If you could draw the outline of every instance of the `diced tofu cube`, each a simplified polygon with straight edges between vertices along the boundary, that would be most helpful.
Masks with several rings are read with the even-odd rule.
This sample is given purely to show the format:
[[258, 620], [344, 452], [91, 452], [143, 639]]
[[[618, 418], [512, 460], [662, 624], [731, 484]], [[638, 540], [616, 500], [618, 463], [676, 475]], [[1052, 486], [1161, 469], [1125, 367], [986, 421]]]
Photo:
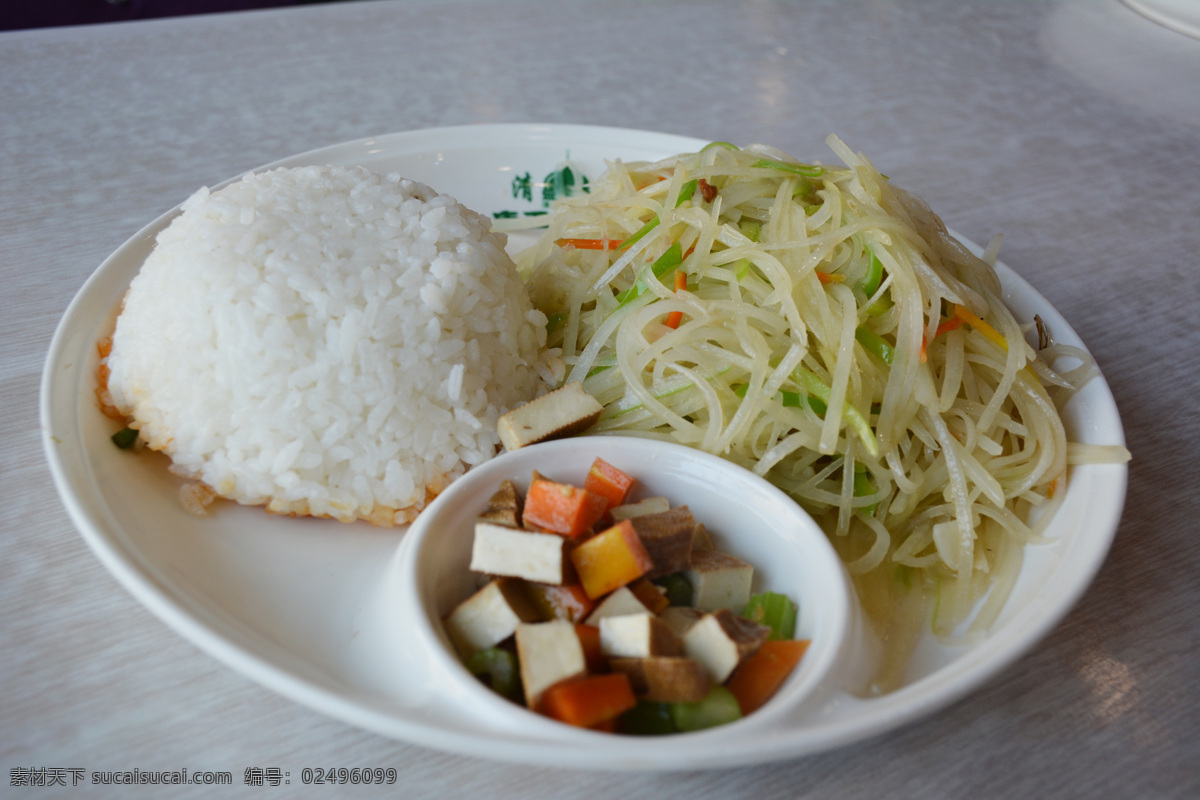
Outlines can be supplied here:
[[596, 422], [603, 410], [601, 404], [583, 390], [582, 383], [575, 381], [506, 413], [498, 421], [498, 434], [505, 449], [511, 451], [534, 443], [581, 433]]
[[488, 507], [479, 519], [484, 521], [515, 528], [521, 527], [521, 519], [523, 503], [523, 498], [516, 486], [511, 480], [503, 480], [498, 489], [489, 500]]
[[500, 576], [517, 577], [538, 583], [563, 584], [569, 575], [566, 551], [567, 540], [554, 534], [525, 531], [485, 522], [476, 522], [470, 569], [476, 572]]
[[711, 682], [702, 664], [695, 659], [684, 657], [652, 657], [648, 658], [612, 658], [609, 663], [612, 671], [627, 674], [635, 694], [642, 699], [655, 702], [698, 702], [709, 692]]
[[630, 520], [655, 564], [645, 577], [657, 578], [686, 570], [690, 564], [693, 538], [696, 522], [687, 505], [661, 512], [636, 516]]
[[604, 595], [639, 578], [652, 568], [653, 563], [631, 523], [627, 519], [571, 549], [570, 559], [588, 596], [594, 599]]
[[671, 606], [659, 613], [659, 619], [670, 628], [676, 635], [682, 639], [688, 630], [704, 616], [704, 612], [688, 606]]
[[700, 610], [713, 611], [720, 609], [742, 610], [749, 599], [753, 575], [753, 566], [727, 554], [716, 551], [692, 552], [691, 564], [684, 574], [693, 587], [692, 605]]
[[683, 638], [684, 655], [699, 661], [712, 681], [719, 684], [724, 682], [744, 658], [754, 653], [769, 636], [770, 629], [735, 615], [727, 609], [705, 615], [687, 631]]
[[542, 619], [562, 619], [573, 622], [581, 622], [595, 607], [594, 601], [588, 598], [582, 586], [576, 582], [560, 585], [529, 583], [527, 587], [529, 596], [542, 615]]
[[598, 625], [600, 620], [606, 617], [642, 613], [650, 611], [629, 588], [623, 586], [614, 591], [597, 604], [585, 621], [588, 625]]
[[508, 578], [500, 578], [490, 582], [460, 604], [446, 619], [446, 629], [459, 652], [464, 658], [477, 651], [495, 646], [513, 634], [520, 623], [538, 621], [540, 617], [523, 590], [521, 582]]
[[583, 648], [574, 624], [560, 620], [546, 622], [524, 623], [517, 626], [515, 636], [521, 676], [527, 707], [534, 708], [545, 690], [558, 682], [586, 674], [586, 662]]
[[681, 654], [682, 643], [666, 624], [648, 612], [606, 617], [599, 620], [601, 650], [608, 658], [631, 657], [669, 656]]
[[609, 510], [614, 521], [620, 521], [642, 515], [665, 512], [671, 508], [668, 499], [664, 497], [648, 497], [636, 503], [617, 506]]

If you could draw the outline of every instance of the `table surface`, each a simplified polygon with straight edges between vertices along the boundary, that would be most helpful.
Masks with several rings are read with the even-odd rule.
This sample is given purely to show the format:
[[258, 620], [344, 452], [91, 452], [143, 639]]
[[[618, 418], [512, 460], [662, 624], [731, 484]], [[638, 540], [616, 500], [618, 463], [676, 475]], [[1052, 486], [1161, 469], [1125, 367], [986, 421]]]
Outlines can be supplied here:
[[[0, 796], [340, 796], [350, 790], [325, 786], [241, 787], [244, 768], [395, 767], [398, 796], [784, 797], [1200, 797], [1200, 623], [1200, 496], [1196, 466], [1200, 283], [1200, 41], [1158, 25], [1116, 2], [623, 2], [395, 2], [383, 0], [0, 34], [0, 292], [0, 443], [0, 693]], [[72, 526], [52, 485], [38, 432], [39, 380], [54, 327], [88, 275], [130, 235], [199, 187], [313, 147], [389, 132], [458, 124], [529, 121], [615, 125], [745, 143], [767, 142], [799, 155], [825, 157], [825, 135], [834, 131], [975, 242], [1004, 233], [1003, 259], [1057, 306], [1093, 351], [1115, 394], [1133, 455], [1126, 509], [1109, 558], [1074, 610], [1032, 651], [965, 699], [913, 724], [837, 750], [762, 767], [649, 776], [538, 769], [452, 755], [364, 732], [295, 704], [223, 666], [142, 608], [101, 566]], [[238, 785], [218, 790], [191, 787], [18, 789], [11, 778], [24, 768], [231, 770]]]

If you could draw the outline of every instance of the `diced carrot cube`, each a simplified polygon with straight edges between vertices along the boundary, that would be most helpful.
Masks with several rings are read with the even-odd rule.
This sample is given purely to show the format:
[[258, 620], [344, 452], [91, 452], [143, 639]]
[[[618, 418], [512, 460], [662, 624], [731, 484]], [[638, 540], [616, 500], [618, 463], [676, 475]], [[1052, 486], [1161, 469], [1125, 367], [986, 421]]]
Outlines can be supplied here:
[[629, 519], [623, 521], [577, 546], [570, 552], [570, 558], [587, 595], [594, 600], [639, 578], [653, 567], [653, 562]]
[[744, 716], [763, 706], [778, 690], [800, 661], [809, 646], [809, 640], [768, 640], [763, 643], [755, 654], [745, 659], [725, 684], [737, 700]]
[[575, 628], [583, 650], [587, 668], [590, 673], [596, 674], [608, 671], [608, 661], [602, 650], [600, 632], [598, 626], [577, 623]]
[[638, 600], [652, 613], [657, 615], [671, 604], [664, 592], [648, 579], [640, 578], [631, 583], [628, 587]]
[[633, 477], [598, 457], [594, 461], [585, 479], [584, 488], [589, 491], [602, 496], [606, 499], [608, 508], [624, 504], [635, 481]]
[[543, 479], [532, 482], [526, 497], [523, 515], [524, 523], [544, 531], [556, 533], [572, 539], [588, 532], [607, 510], [607, 499], [582, 488]]
[[543, 694], [539, 709], [548, 716], [565, 723], [582, 727], [600, 726], [635, 706], [637, 701], [627, 676], [621, 673], [610, 673], [561, 682], [547, 689]]
[[527, 587], [528, 595], [546, 619], [561, 619], [573, 622], [578, 622], [585, 618], [595, 606], [595, 601], [588, 597], [582, 586], [578, 583], [558, 585], [535, 583], [529, 583]]

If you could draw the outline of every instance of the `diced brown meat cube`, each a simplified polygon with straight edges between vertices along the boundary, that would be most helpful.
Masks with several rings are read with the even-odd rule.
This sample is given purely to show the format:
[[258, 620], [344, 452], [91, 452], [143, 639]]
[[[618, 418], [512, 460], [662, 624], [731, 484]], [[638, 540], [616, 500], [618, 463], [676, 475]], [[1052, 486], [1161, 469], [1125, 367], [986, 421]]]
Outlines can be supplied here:
[[479, 519], [484, 521], [515, 528], [521, 527], [521, 521], [523, 498], [516, 486], [511, 480], [503, 480], [498, 489], [489, 500], [487, 508]]
[[696, 522], [686, 504], [664, 512], [632, 517], [631, 522], [655, 565], [644, 577], [653, 579], [683, 571], [690, 566], [693, 536]]
[[670, 628], [678, 637], [683, 638], [689, 628], [704, 616], [704, 612], [689, 606], [670, 606], [659, 614], [659, 619]]
[[614, 658], [609, 661], [611, 670], [626, 673], [635, 692], [641, 699], [657, 702], [698, 702], [708, 693], [711, 682], [702, 664], [694, 659], [683, 657], [651, 657], [647, 658]]

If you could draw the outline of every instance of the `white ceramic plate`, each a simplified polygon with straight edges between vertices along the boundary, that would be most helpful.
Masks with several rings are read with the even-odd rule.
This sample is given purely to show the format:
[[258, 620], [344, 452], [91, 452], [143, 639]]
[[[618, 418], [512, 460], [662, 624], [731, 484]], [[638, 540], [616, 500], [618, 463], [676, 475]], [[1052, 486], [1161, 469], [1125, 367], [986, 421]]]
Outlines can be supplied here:
[[[650, 764], [554, 737], [501, 738], [480, 727], [460, 698], [441, 690], [424, 655], [394, 636], [396, 588], [390, 579], [405, 555], [402, 532], [319, 520], [270, 517], [257, 509], [223, 505], [212, 520], [190, 517], [177, 502], [177, 485], [159, 455], [119, 452], [108, 440], [116, 426], [100, 414], [93, 399], [97, 340], [111, 328], [114, 310], [174, 209], [136, 234], [98, 268], [71, 303], [53, 339], [43, 376], [41, 417], [44, 445], [56, 485], [75, 525], [102, 562], [137, 599], [188, 639], [246, 676], [319, 711], [388, 736], [450, 751], [548, 765], [617, 769], [675, 769], [734, 765], [811, 753], [865, 738], [930, 713], [974, 689], [1025, 652], [1058, 623], [1088, 586], [1109, 549], [1123, 506], [1127, 472], [1123, 465], [1077, 467], [1051, 534], [1053, 543], [1028, 549], [1021, 577], [990, 638], [970, 648], [946, 648], [929, 637], [920, 644], [904, 686], [893, 694], [864, 701], [840, 694], [814, 712], [781, 719], [768, 736], [727, 739], [680, 749]], [[331, 146], [268, 165], [355, 164], [399, 172], [454, 195], [477, 211], [541, 212], [543, 188], [562, 185], [562, 168], [569, 159], [574, 180], [600, 174], [607, 159], [654, 159], [699, 148], [705, 142], [677, 136], [597, 127], [538, 125], [489, 125], [413, 131]], [[1123, 445], [1123, 431], [1111, 392], [1098, 377], [1073, 399], [1063, 415], [1073, 440]], [[1006, 300], [1020, 319], [1039, 313], [1058, 341], [1082, 345], [1064, 319], [1030, 286], [1001, 264]]]
[[1200, 39], [1200, 0], [1122, 0], [1126, 5], [1144, 16], [1170, 29], [1194, 38]]

